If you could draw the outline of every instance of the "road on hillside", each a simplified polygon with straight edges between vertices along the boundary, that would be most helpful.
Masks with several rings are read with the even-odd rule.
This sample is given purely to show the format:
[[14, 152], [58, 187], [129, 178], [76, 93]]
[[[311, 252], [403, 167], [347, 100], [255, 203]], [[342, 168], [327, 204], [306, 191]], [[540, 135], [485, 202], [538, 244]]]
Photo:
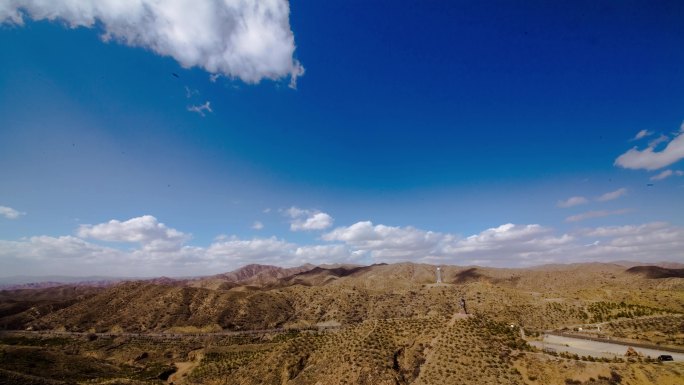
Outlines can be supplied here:
[[645, 357], [657, 358], [660, 355], [671, 355], [675, 361], [684, 362], [684, 353], [677, 353], [651, 348], [646, 348], [634, 345], [624, 345], [606, 342], [600, 342], [586, 339], [546, 334], [541, 341], [530, 341], [529, 343], [534, 346], [541, 349], [552, 349], [557, 352], [566, 352], [583, 356], [588, 356], [612, 358], [616, 356], [624, 357], [629, 346]]

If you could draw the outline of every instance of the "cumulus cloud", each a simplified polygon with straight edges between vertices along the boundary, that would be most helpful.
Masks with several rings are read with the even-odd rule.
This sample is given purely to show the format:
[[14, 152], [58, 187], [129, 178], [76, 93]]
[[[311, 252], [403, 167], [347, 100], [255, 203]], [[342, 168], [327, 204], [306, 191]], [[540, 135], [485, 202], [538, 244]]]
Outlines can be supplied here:
[[184, 242], [188, 240], [190, 236], [158, 222], [154, 216], [146, 215], [124, 221], [112, 220], [105, 223], [94, 225], [81, 225], [77, 231], [78, 237], [95, 239], [104, 241], [138, 243], [142, 245], [146, 251], [165, 251], [178, 250]]
[[561, 200], [557, 202], [557, 207], [566, 208], [567, 208], [588, 203], [588, 199], [584, 197], [580, 196], [574, 196], [565, 200]]
[[601, 238], [601, 242], [596, 246], [582, 252], [577, 256], [583, 260], [600, 260], [607, 261], [624, 259], [645, 262], [653, 262], [666, 260], [677, 261], [684, 259], [684, 228], [675, 226], [664, 222], [655, 222], [639, 225], [631, 225], [600, 227], [583, 231], [585, 236]]
[[339, 244], [332, 245], [311, 245], [299, 247], [295, 250], [294, 256], [298, 264], [303, 264], [307, 263], [318, 264], [340, 262], [353, 262], [358, 260], [362, 253], [353, 253], [347, 246]]
[[203, 117], [205, 117], [206, 116], [205, 111], [208, 112], [213, 112], [213, 111], [208, 100], [204, 104], [200, 105], [192, 105], [187, 107], [187, 111], [194, 112], [198, 114]]
[[648, 130], [644, 129], [640, 131], [639, 131], [632, 140], [638, 140], [651, 135], [654, 133]]
[[304, 74], [304, 68], [294, 57], [295, 46], [294, 37], [289, 24], [289, 4], [287, 0], [242, 1], [142, 0], [5, 0], [0, 3], [0, 21], [20, 26], [24, 24], [25, 16], [34, 20], [62, 21], [71, 28], [84, 27], [89, 28], [98, 27], [102, 29], [102, 39], [107, 42], [112, 40], [131, 46], [142, 47], [163, 56], [172, 57], [185, 68], [199, 67], [213, 74], [222, 74], [231, 78], [238, 78], [247, 83], [257, 83], [263, 79], [277, 79], [290, 77], [290, 87], [295, 87], [297, 78]]
[[547, 258], [553, 255], [555, 251], [572, 242], [575, 238], [567, 234], [556, 236], [552, 234], [552, 229], [537, 224], [519, 225], [509, 223], [494, 228], [490, 228], [476, 234], [449, 244], [444, 250], [445, 255], [452, 259], [460, 259], [481, 260], [485, 259], [491, 263], [512, 262], [519, 264], [531, 264], [539, 261], [534, 258]]
[[284, 211], [284, 214], [290, 218], [290, 227], [291, 231], [300, 231], [323, 230], [332, 226], [334, 220], [329, 214], [316, 210], [302, 209], [294, 206]]
[[451, 236], [435, 232], [422, 230], [412, 227], [400, 227], [381, 225], [374, 225], [369, 221], [361, 221], [347, 227], [339, 227], [321, 237], [325, 241], [342, 241], [356, 249], [370, 252], [373, 258], [394, 258], [403, 259], [420, 258], [438, 253], [442, 243], [448, 240]]
[[10, 207], [4, 206], [0, 206], [0, 216], [2, 216], [6, 218], [7, 219], [17, 219], [21, 216], [26, 214], [22, 212], [20, 212]]
[[13, 257], [20, 256], [23, 258], [32, 259], [40, 261], [50, 259], [55, 259], [64, 260], [77, 258], [78, 259], [90, 259], [94, 260], [111, 259], [121, 256], [121, 252], [115, 249], [101, 246], [90, 243], [82, 239], [72, 236], [62, 236], [58, 237], [44, 236], [32, 236], [34, 237], [24, 238], [18, 241], [8, 241], [0, 240], [0, 257]]
[[582, 221], [587, 219], [605, 217], [615, 215], [625, 214], [630, 211], [627, 209], [623, 209], [619, 210], [604, 210], [590, 211], [570, 216], [565, 219], [566, 222], [577, 222]]
[[214, 243], [209, 246], [206, 251], [206, 259], [222, 265], [234, 266], [238, 267], [245, 264], [253, 263], [276, 264], [289, 264], [289, 257], [295, 251], [296, 245], [275, 237], [265, 238], [242, 239], [234, 236], [228, 238]]
[[[105, 274], [158, 276], [162, 274], [182, 275], [209, 274], [231, 270], [250, 263], [273, 264], [283, 266], [343, 262], [362, 263], [408, 261], [445, 264], [483, 264], [497, 266], [526, 266], [544, 263], [561, 263], [595, 261], [609, 261], [621, 259], [638, 260], [645, 263], [666, 260], [681, 260], [684, 256], [684, 228], [661, 222], [632, 225], [583, 228], [570, 233], [557, 233], [554, 229], [537, 224], [504, 224], [464, 237], [454, 234], [428, 231], [409, 226], [390, 226], [363, 221], [344, 227], [339, 227], [323, 235], [321, 244], [302, 245], [274, 237], [243, 239], [233, 235], [221, 236], [207, 246], [189, 246], [181, 244], [187, 236], [160, 223], [153, 216], [145, 216], [123, 221], [111, 221], [97, 225], [82, 225], [75, 236], [36, 236], [13, 241], [0, 239], [0, 255], [6, 274], [14, 272], [25, 274], [28, 265], [33, 273], [52, 274]], [[138, 245], [131, 249], [120, 249], [91, 242], [83, 238], [105, 241], [132, 243]], [[156, 247], [160, 242], [173, 247]]]
[[598, 201], [603, 202], [614, 200], [619, 198], [627, 194], [627, 189], [625, 188], [622, 188], [603, 194], [597, 198]]
[[[655, 147], [663, 141], [663, 140], [657, 140], [650, 142], [647, 148], [640, 150], [634, 147], [621, 155], [615, 160], [614, 165], [628, 169], [636, 169], [655, 170], [666, 167], [679, 161], [684, 158], [684, 129], [684, 123], [681, 128], [662, 150], [657, 151]], [[666, 143], [669, 138], [664, 136], [664, 140]]]

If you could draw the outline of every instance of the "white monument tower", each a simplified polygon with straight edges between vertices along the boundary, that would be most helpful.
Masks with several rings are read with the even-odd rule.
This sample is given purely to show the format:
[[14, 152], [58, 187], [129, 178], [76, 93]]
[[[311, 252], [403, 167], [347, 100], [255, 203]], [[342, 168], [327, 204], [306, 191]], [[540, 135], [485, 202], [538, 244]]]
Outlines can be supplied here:
[[437, 267], [436, 272], [436, 283], [442, 283], [441, 271], [441, 267]]

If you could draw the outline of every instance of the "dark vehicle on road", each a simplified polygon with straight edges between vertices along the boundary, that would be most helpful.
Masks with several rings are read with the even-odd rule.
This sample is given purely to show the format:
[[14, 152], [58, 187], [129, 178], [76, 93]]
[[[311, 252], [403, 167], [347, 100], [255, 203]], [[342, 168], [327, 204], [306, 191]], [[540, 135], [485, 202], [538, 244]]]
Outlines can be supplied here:
[[673, 357], [670, 355], [660, 355], [659, 357], [658, 355], [658, 360], [661, 361], [673, 361]]

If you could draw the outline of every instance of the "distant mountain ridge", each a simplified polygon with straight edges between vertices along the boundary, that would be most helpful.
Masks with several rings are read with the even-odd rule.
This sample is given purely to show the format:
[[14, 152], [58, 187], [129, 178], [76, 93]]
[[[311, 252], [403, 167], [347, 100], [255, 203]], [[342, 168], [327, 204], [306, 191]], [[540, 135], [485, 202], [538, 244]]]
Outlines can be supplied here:
[[[192, 277], [147, 277], [67, 276], [22, 276], [0, 277], [0, 290], [37, 289], [44, 289], [66, 285], [73, 286], [106, 287], [124, 282], [144, 281], [153, 284], [199, 287], [214, 289], [229, 289], [242, 285], [265, 286], [279, 286], [283, 284], [303, 283], [309, 281], [320, 283], [326, 280], [339, 278], [375, 266], [383, 266], [388, 264], [382, 263], [368, 266], [348, 264], [328, 264], [320, 265], [306, 264], [295, 267], [281, 267], [273, 265], [249, 264], [228, 272], [212, 275]], [[627, 272], [647, 275], [651, 278], [680, 277], [680, 271], [684, 271], [684, 264], [676, 262], [662, 262], [647, 264], [631, 261], [613, 261], [611, 262], [597, 262], [562, 264], [552, 264], [533, 266], [524, 269], [547, 271], [565, 270], [578, 266], [584, 267], [591, 266], [598, 268], [617, 266], [627, 268]], [[470, 270], [459, 274], [457, 281], [462, 282], [466, 274], [471, 274], [487, 267], [471, 266], [461, 266]], [[519, 270], [524, 268], [502, 268], [502, 270]]]

